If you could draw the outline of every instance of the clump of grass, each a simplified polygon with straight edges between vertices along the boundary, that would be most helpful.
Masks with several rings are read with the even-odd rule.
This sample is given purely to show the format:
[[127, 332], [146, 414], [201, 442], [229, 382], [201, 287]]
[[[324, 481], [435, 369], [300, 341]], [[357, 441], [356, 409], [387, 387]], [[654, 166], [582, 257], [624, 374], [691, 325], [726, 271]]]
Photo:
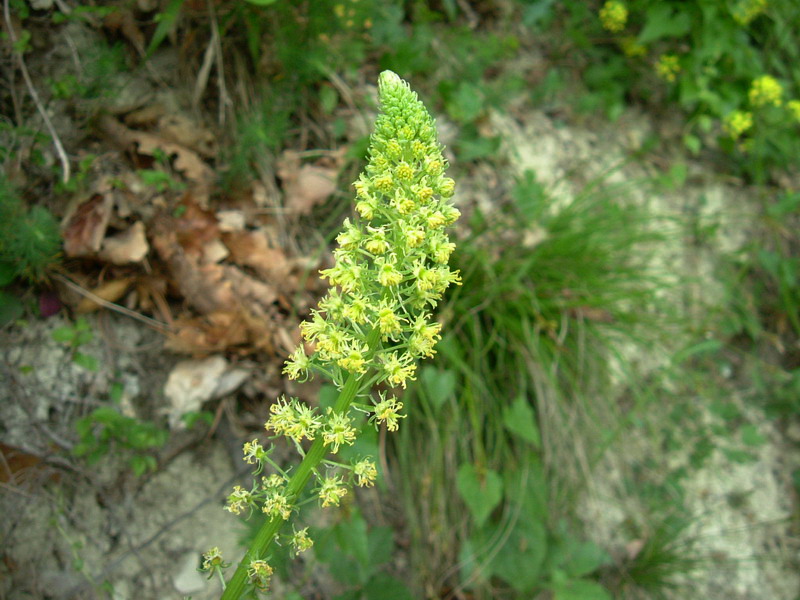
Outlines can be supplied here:
[[[614, 373], [612, 362], [624, 370], [632, 365], [622, 350], [625, 345], [655, 340], [659, 292], [666, 284], [664, 277], [654, 272], [650, 262], [653, 248], [664, 236], [646, 210], [626, 200], [624, 187], [595, 182], [566, 206], [557, 209], [531, 173], [512, 189], [512, 201], [493, 215], [473, 215], [473, 235], [462, 242], [452, 260], [462, 273], [463, 285], [452, 293], [442, 315], [449, 323], [434, 366], [423, 372], [407, 403], [421, 408], [409, 413], [410, 426], [403, 429], [395, 451], [402, 471], [414, 570], [419, 573], [426, 594], [456, 584], [453, 570], [459, 547], [475, 527], [465, 519], [456, 477], [460, 464], [474, 464], [476, 472], [498, 471], [509, 485], [494, 514], [513, 501], [510, 483], [535, 460], [542, 463], [548, 491], [547, 527], [564, 518], [577, 522], [572, 507], [592, 467], [623, 424], [608, 393]], [[519, 415], [530, 415], [532, 427], [518, 425]], [[542, 587], [550, 575], [542, 572]]]

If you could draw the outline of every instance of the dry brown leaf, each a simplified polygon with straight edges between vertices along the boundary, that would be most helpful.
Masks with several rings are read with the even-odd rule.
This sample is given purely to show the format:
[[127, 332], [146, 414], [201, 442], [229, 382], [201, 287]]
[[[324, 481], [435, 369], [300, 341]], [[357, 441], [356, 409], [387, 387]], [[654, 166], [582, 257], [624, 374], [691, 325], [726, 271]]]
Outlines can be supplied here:
[[62, 236], [64, 240], [64, 252], [69, 257], [80, 257], [94, 255], [101, 247], [112, 211], [113, 205], [113, 200], [109, 194], [94, 194], [88, 199], [74, 207], [65, 217], [62, 223]]
[[117, 265], [141, 262], [149, 250], [149, 246], [145, 234], [144, 224], [140, 221], [136, 221], [129, 229], [114, 236], [109, 237], [104, 240], [102, 248], [99, 254], [100, 258]]
[[120, 146], [127, 149], [134, 145], [139, 153], [152, 156], [158, 151], [164, 152], [167, 156], [174, 157], [174, 167], [183, 173], [186, 178], [194, 184], [196, 196], [199, 188], [205, 196], [213, 179], [213, 171], [196, 152], [179, 144], [167, 140], [154, 134], [133, 130], [126, 127], [107, 114], [99, 119], [99, 125], [102, 131]]
[[233, 347], [246, 345], [251, 337], [248, 331], [248, 324], [244, 318], [233, 312], [220, 311], [202, 317], [186, 318], [179, 318], [174, 323], [174, 330], [165, 343], [165, 347], [173, 351], [188, 354], [204, 354], [227, 350]]
[[261, 230], [255, 231], [236, 231], [222, 234], [222, 239], [231, 253], [230, 259], [235, 263], [253, 268], [265, 279], [271, 282], [284, 282], [289, 273], [290, 267], [284, 252], [280, 249], [270, 247], [267, 235]]
[[145, 50], [145, 36], [139, 28], [136, 18], [131, 10], [122, 6], [117, 6], [115, 10], [104, 17], [103, 23], [107, 28], [113, 31], [119, 31], [123, 36], [129, 40], [134, 47], [140, 54], [144, 54]]
[[337, 179], [339, 171], [338, 160], [334, 160], [333, 166], [317, 164], [309, 164], [301, 165], [300, 155], [293, 151], [285, 151], [278, 162], [277, 167], [277, 174], [281, 178], [285, 194], [285, 207], [288, 213], [294, 215], [306, 215], [310, 213], [314, 206], [323, 202], [337, 189]]
[[[98, 297], [103, 300], [110, 302], [115, 302], [123, 296], [131, 284], [132, 278], [121, 278], [105, 282], [94, 289], [90, 290], [93, 295]], [[102, 308], [102, 306], [86, 296], [79, 303], [76, 309], [77, 313], [88, 313]]]
[[195, 122], [184, 115], [176, 114], [169, 114], [159, 119], [158, 128], [160, 136], [167, 140], [191, 149], [208, 159], [216, 155], [216, 138], [211, 131]]

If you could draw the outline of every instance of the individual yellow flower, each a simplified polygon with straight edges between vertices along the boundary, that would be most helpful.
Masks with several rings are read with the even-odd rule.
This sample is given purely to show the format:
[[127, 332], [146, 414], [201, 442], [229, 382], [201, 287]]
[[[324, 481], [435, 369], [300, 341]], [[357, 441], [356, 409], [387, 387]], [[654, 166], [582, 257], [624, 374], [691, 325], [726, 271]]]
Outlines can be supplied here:
[[752, 106], [759, 107], [770, 104], [774, 106], [780, 106], [782, 103], [783, 87], [776, 79], [769, 75], [763, 75], [753, 81], [750, 89], [748, 95], [749, 100]]
[[270, 579], [273, 573], [272, 567], [264, 560], [251, 560], [247, 573], [250, 582], [254, 584], [256, 588], [263, 591], [268, 589]]
[[800, 123], [800, 100], [796, 99], [787, 102], [786, 106], [792, 116], [794, 120]]
[[341, 478], [337, 476], [327, 477], [321, 483], [318, 495], [322, 503], [322, 507], [333, 506], [338, 506], [341, 499], [343, 497], [347, 494], [347, 489], [343, 484]]
[[603, 6], [599, 13], [600, 20], [604, 28], [610, 32], [615, 33], [623, 30], [627, 21], [628, 15], [628, 9], [623, 3], [617, 0], [608, 0]]
[[342, 414], [334, 413], [330, 407], [327, 413], [327, 422], [323, 430], [323, 440], [325, 445], [332, 445], [331, 449], [334, 454], [338, 452], [339, 446], [343, 444], [353, 445], [356, 435], [356, 430], [352, 427], [351, 420], [348, 416]]
[[202, 567], [202, 571], [209, 571], [217, 567], [223, 568], [227, 566], [224, 562], [221, 551], [218, 547], [213, 547], [202, 555], [203, 560]]
[[656, 63], [655, 67], [657, 75], [666, 81], [672, 83], [677, 79], [677, 75], [681, 72], [680, 60], [678, 56], [673, 54], [664, 54], [659, 57]]
[[309, 549], [313, 546], [314, 542], [308, 535], [308, 527], [300, 530], [293, 533], [291, 540], [291, 542], [295, 556]]
[[262, 512], [272, 517], [279, 517], [286, 521], [291, 517], [292, 508], [286, 496], [282, 493], [275, 491], [266, 500], [262, 508]]
[[252, 494], [240, 486], [236, 485], [234, 488], [233, 492], [228, 496], [225, 510], [234, 514], [238, 515], [249, 506], [252, 501]]
[[357, 484], [362, 487], [372, 487], [374, 484], [377, 477], [377, 470], [374, 462], [368, 459], [364, 459], [356, 463], [353, 468], [354, 473], [357, 477]]
[[753, 117], [752, 112], [737, 110], [726, 115], [723, 121], [723, 128], [726, 133], [731, 139], [736, 140], [753, 126]]
[[393, 396], [387, 399], [382, 391], [380, 394], [380, 401], [374, 407], [374, 414], [370, 421], [374, 421], [379, 424], [385, 423], [389, 431], [395, 431], [399, 428], [398, 420], [406, 416], [399, 414], [403, 407], [403, 403], [399, 401]]

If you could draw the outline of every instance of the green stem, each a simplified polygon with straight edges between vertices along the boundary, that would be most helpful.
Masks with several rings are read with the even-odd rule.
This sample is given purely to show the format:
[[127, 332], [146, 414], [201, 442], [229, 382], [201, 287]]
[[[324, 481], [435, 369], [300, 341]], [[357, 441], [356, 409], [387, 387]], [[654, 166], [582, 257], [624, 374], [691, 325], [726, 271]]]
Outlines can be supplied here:
[[[237, 568], [233, 576], [221, 596], [221, 600], [239, 600], [247, 583], [247, 571], [252, 560], [257, 560], [265, 556], [271, 544], [284, 522], [280, 516], [272, 518], [263, 524]], [[306, 485], [313, 472], [328, 453], [321, 436], [316, 438], [287, 485], [287, 498], [294, 503]], [[346, 414], [351, 404], [361, 388], [361, 383], [365, 376], [351, 373], [348, 378], [333, 407], [333, 411], [338, 414]], [[372, 351], [376, 348], [380, 339], [380, 331], [376, 328], [368, 335], [367, 344]]]

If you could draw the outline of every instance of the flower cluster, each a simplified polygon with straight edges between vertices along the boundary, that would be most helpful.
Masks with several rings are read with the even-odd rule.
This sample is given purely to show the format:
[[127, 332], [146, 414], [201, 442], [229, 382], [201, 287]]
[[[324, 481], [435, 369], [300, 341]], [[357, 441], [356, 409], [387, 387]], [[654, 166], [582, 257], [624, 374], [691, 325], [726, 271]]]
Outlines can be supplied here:
[[794, 120], [798, 123], [800, 123], [800, 100], [794, 99], [787, 102], [786, 107]]
[[608, 0], [603, 6], [599, 13], [600, 20], [603, 27], [610, 32], [615, 33], [623, 30], [626, 24], [628, 17], [628, 10], [626, 6], [618, 0]]
[[737, 110], [727, 114], [723, 121], [723, 127], [727, 135], [734, 140], [737, 140], [753, 126], [753, 116], [751, 112]]
[[655, 68], [657, 75], [666, 81], [671, 83], [675, 81], [681, 69], [680, 60], [678, 56], [673, 54], [662, 54], [656, 63]]
[[778, 106], [782, 105], [783, 88], [781, 84], [773, 77], [769, 75], [763, 75], [752, 82], [748, 95], [751, 106], [758, 107], [768, 105]]
[[741, 0], [731, 11], [734, 19], [742, 26], [746, 26], [761, 14], [764, 12], [767, 6], [767, 0]]
[[[301, 328], [306, 343], [315, 347], [310, 357], [301, 346], [289, 358], [283, 372], [293, 379], [307, 378], [313, 370], [329, 375], [340, 389], [349, 374], [361, 375], [371, 370], [379, 375], [378, 382], [387, 380], [392, 386], [403, 386], [415, 376], [417, 359], [433, 355], [433, 347], [439, 338], [439, 324], [431, 321], [430, 312], [449, 285], [459, 282], [459, 275], [448, 268], [447, 263], [455, 247], [446, 234], [446, 228], [454, 223], [460, 214], [448, 200], [454, 193], [454, 182], [444, 174], [447, 164], [437, 139], [433, 120], [408, 85], [393, 73], [383, 72], [378, 83], [382, 114], [378, 116], [369, 151], [370, 159], [365, 171], [355, 183], [357, 217], [345, 221], [334, 252], [335, 264], [320, 273], [334, 286]], [[372, 348], [367, 342], [369, 332], [380, 330], [380, 344]]]

